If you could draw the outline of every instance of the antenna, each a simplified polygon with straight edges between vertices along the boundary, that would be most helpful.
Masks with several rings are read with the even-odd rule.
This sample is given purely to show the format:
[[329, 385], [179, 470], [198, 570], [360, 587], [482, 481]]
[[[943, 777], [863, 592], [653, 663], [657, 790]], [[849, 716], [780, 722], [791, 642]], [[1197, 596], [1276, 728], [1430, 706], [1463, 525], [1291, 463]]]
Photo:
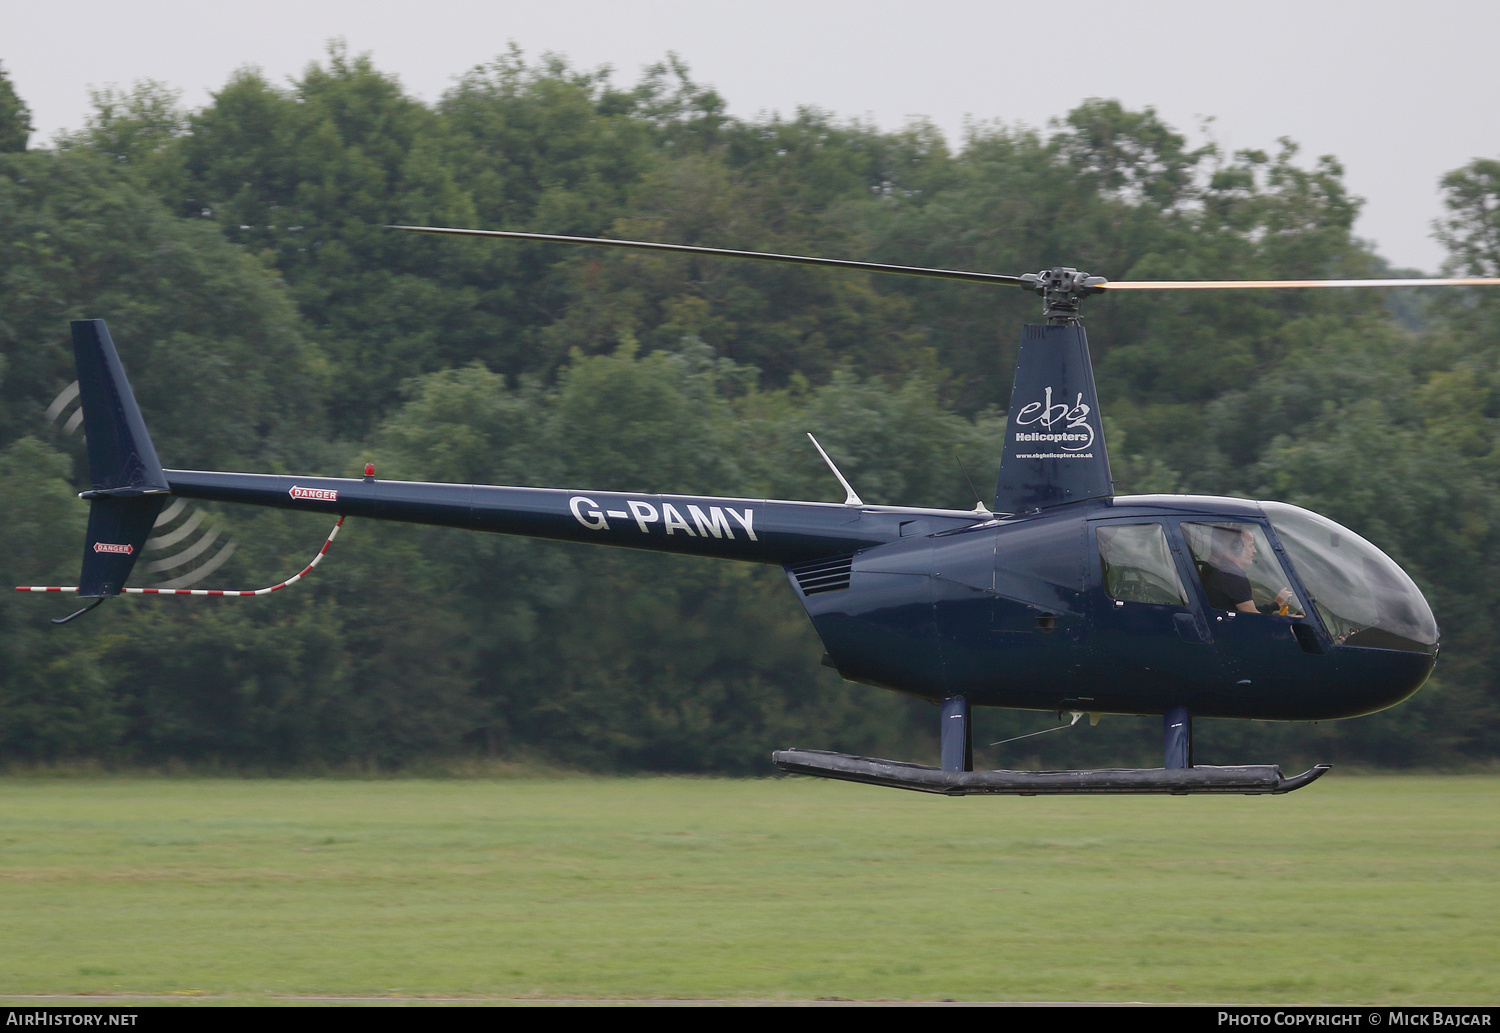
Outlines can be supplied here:
[[845, 505], [863, 506], [863, 502], [810, 431], [807, 435], [834, 475], [846, 491]]
[[972, 492], [976, 498], [976, 505], [974, 513], [986, 516], [993, 516], [992, 512], [984, 503], [967, 472], [966, 468], [957, 452], [955, 452], [954, 456]]

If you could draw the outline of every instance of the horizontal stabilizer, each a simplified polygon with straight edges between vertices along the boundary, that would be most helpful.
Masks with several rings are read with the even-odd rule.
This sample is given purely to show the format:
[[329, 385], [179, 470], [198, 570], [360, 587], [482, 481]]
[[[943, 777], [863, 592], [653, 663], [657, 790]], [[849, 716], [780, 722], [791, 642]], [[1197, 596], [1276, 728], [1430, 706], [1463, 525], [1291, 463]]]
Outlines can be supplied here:
[[782, 771], [953, 796], [972, 795], [1167, 794], [1178, 795], [1208, 793], [1257, 795], [1286, 793], [1307, 785], [1330, 769], [1330, 765], [1320, 765], [1292, 778], [1283, 776], [1278, 765], [1198, 766], [1180, 769], [1153, 768], [1046, 771], [946, 771], [928, 766], [821, 751], [789, 750], [773, 752], [773, 760]]

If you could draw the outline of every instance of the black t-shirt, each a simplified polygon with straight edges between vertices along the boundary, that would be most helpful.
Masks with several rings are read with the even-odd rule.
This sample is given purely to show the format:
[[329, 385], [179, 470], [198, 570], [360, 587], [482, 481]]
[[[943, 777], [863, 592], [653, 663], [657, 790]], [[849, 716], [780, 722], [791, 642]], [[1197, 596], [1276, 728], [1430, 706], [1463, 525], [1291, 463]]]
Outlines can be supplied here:
[[1217, 609], [1232, 610], [1237, 609], [1239, 604], [1253, 600], [1250, 582], [1241, 572], [1233, 569], [1222, 569], [1215, 567], [1207, 567], [1203, 581], [1209, 605]]

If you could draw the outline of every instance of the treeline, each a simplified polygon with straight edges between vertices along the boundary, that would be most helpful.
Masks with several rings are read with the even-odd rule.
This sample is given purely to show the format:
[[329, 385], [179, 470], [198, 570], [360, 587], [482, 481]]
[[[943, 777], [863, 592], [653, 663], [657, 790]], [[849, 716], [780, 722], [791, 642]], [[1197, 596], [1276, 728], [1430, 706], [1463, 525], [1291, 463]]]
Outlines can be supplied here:
[[[869, 502], [973, 506], [955, 452], [989, 494], [1018, 333], [1039, 302], [1019, 292], [804, 268], [397, 234], [387, 224], [435, 224], [616, 236], [1012, 273], [1065, 263], [1114, 278], [1361, 277], [1386, 268], [1350, 231], [1358, 210], [1333, 159], [1307, 162], [1285, 141], [1273, 153], [1195, 148], [1153, 113], [1092, 100], [1047, 130], [979, 125], [956, 150], [930, 125], [889, 132], [808, 109], [791, 118], [738, 119], [673, 61], [630, 85], [512, 53], [467, 74], [433, 106], [408, 97], [393, 78], [337, 49], [290, 87], [242, 71], [197, 112], [155, 83], [99, 94], [88, 125], [46, 149], [28, 148], [26, 109], [0, 73], [0, 518], [9, 538], [0, 569], [12, 584], [73, 583], [85, 516], [81, 441], [47, 408], [73, 377], [67, 320], [107, 318], [167, 466], [352, 475], [372, 459], [383, 477], [831, 499], [842, 497], [801, 433], [815, 431]], [[120, 600], [61, 630], [46, 624], [57, 603], [15, 594], [0, 601], [0, 760], [287, 766], [408, 763], [467, 755], [536, 756], [599, 769], [764, 772], [770, 748], [794, 744], [920, 759], [932, 748], [931, 707], [837, 679], [779, 570], [355, 521], [311, 580], [269, 600]], [[1500, 748], [1500, 661], [1489, 615], [1500, 603], [1496, 301], [1459, 291], [1434, 299], [1325, 291], [1093, 298], [1087, 315], [1119, 490], [1240, 494], [1302, 503], [1349, 525], [1393, 554], [1428, 592], [1445, 633], [1437, 677], [1411, 702], [1380, 716], [1313, 727], [1206, 723], [1198, 752], [1207, 762], [1328, 759], [1401, 766], [1492, 758]], [[212, 584], [258, 588], [297, 569], [328, 529], [305, 515], [204, 507], [209, 526], [238, 545]], [[1500, 162], [1478, 161], [1445, 180], [1452, 215], [1442, 230], [1457, 269], [1493, 275], [1500, 264]], [[989, 764], [1152, 763], [1159, 749], [1154, 721], [1116, 718], [986, 755]], [[985, 740], [1046, 726], [1045, 715], [986, 714]]]

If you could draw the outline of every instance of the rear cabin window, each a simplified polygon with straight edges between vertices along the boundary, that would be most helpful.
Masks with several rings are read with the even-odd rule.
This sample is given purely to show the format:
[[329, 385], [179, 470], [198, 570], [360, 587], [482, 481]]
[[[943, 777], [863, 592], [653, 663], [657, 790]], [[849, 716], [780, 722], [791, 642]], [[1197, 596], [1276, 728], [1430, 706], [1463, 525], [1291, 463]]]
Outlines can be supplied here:
[[1163, 605], [1187, 606], [1186, 596], [1162, 526], [1152, 523], [1146, 524], [1101, 526], [1096, 528], [1105, 592], [1115, 600]]

